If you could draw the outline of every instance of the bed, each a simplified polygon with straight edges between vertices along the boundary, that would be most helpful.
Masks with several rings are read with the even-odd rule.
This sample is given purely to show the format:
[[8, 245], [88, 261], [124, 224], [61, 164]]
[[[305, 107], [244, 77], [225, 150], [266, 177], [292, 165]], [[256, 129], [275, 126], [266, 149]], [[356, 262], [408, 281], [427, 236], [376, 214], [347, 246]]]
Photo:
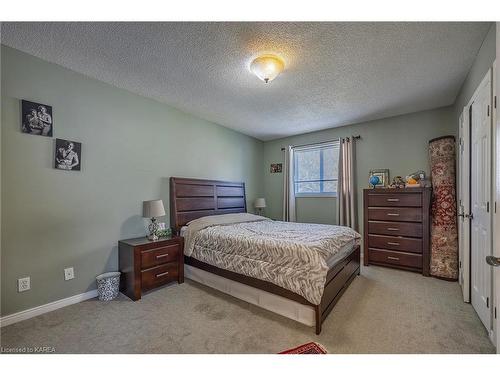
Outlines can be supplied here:
[[[351, 282], [360, 272], [360, 248], [357, 238], [348, 241], [347, 235], [349, 228], [342, 227], [309, 225], [306, 229], [317, 228], [319, 238], [320, 232], [341, 231], [341, 236], [329, 234], [329, 240], [339, 242], [339, 238], [345, 240], [329, 255], [327, 246], [318, 250], [323, 260], [318, 270], [309, 274], [305, 268], [301, 276], [300, 269], [305, 263], [293, 258], [287, 262], [297, 263], [297, 267], [280, 268], [280, 258], [276, 255], [271, 269], [253, 267], [263, 274], [256, 276], [236, 263], [236, 267], [230, 262], [219, 261], [221, 252], [217, 252], [224, 237], [231, 249], [224, 256], [231, 256], [235, 259], [243, 258], [233, 248], [242, 247], [241, 251], [252, 252], [252, 242], [244, 244], [248, 237], [240, 237], [241, 244], [235, 241], [241, 233], [252, 233], [253, 239], [267, 249], [284, 251], [289, 257], [293, 250], [287, 249], [295, 244], [293, 239], [276, 239], [271, 229], [275, 226], [286, 228], [296, 226], [300, 229], [303, 224], [266, 221], [246, 213], [245, 183], [170, 177], [170, 221], [174, 232], [180, 235], [186, 235], [187, 228], [198, 235], [195, 246], [185, 246], [185, 275], [189, 278], [302, 323], [315, 326], [316, 334], [320, 334], [322, 324]], [[290, 271], [295, 279], [303, 281], [301, 285], [287, 285], [287, 279], [278, 280], [266, 274], [271, 273], [278, 274], [283, 269]], [[314, 287], [308, 289], [303, 286], [321, 282], [320, 295]], [[262, 251], [259, 247], [259, 256], [269, 257], [273, 251]], [[206, 220], [206, 226], [200, 226], [201, 231], [194, 231], [193, 227]], [[254, 261], [267, 266], [267, 258]], [[202, 256], [212, 252], [218, 256]], [[227, 217], [231, 219], [227, 224], [222, 224]], [[315, 252], [309, 252], [306, 258], [313, 256]], [[233, 223], [233, 216], [239, 219]], [[248, 254], [244, 254], [244, 258], [248, 260]], [[315, 233], [306, 237], [314, 237]], [[317, 264], [309, 260], [312, 265]]]

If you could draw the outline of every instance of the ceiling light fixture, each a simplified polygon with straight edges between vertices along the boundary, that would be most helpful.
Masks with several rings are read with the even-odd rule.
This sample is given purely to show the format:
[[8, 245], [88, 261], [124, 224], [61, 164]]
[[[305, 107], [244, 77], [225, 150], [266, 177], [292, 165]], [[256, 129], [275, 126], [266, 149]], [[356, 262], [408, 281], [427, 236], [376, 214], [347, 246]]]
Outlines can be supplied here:
[[253, 60], [250, 66], [250, 70], [260, 79], [266, 83], [268, 83], [274, 79], [283, 71], [284, 67], [284, 63], [279, 57], [272, 55], [263, 55]]

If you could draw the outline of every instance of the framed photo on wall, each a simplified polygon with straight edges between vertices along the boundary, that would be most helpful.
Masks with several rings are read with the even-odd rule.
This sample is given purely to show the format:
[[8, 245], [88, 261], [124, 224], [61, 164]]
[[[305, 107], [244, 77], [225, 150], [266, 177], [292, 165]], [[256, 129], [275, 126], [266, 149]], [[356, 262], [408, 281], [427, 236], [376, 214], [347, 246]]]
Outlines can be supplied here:
[[81, 143], [62, 139], [56, 139], [56, 143], [54, 161], [54, 167], [57, 169], [75, 171], [81, 171]]
[[271, 164], [270, 167], [270, 173], [282, 173], [282, 163], [279, 163], [275, 164]]
[[53, 137], [53, 124], [52, 107], [48, 105], [33, 102], [25, 100], [21, 100], [21, 129], [23, 133], [38, 135], [49, 137]]

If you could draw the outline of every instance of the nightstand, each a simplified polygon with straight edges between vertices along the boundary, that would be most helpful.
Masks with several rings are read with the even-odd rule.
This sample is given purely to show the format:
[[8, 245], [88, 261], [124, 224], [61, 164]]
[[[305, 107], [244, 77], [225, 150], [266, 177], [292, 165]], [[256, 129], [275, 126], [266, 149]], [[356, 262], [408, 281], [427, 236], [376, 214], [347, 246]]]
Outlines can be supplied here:
[[183, 237], [173, 236], [160, 239], [156, 241], [151, 241], [144, 237], [119, 241], [119, 266], [121, 274], [120, 291], [134, 301], [141, 299], [142, 292], [156, 288], [167, 284], [176, 280], [179, 284], [184, 282], [184, 268]]

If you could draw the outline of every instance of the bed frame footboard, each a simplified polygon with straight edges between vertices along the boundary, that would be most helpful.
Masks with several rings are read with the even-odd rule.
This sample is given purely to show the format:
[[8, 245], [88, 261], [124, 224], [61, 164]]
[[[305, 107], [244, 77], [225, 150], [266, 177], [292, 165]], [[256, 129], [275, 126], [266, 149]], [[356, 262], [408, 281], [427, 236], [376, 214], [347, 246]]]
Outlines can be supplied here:
[[360, 246], [358, 245], [351, 253], [328, 272], [324, 291], [321, 303], [320, 305], [315, 305], [316, 325], [316, 334], [320, 335], [323, 322], [355, 277], [360, 274]]

